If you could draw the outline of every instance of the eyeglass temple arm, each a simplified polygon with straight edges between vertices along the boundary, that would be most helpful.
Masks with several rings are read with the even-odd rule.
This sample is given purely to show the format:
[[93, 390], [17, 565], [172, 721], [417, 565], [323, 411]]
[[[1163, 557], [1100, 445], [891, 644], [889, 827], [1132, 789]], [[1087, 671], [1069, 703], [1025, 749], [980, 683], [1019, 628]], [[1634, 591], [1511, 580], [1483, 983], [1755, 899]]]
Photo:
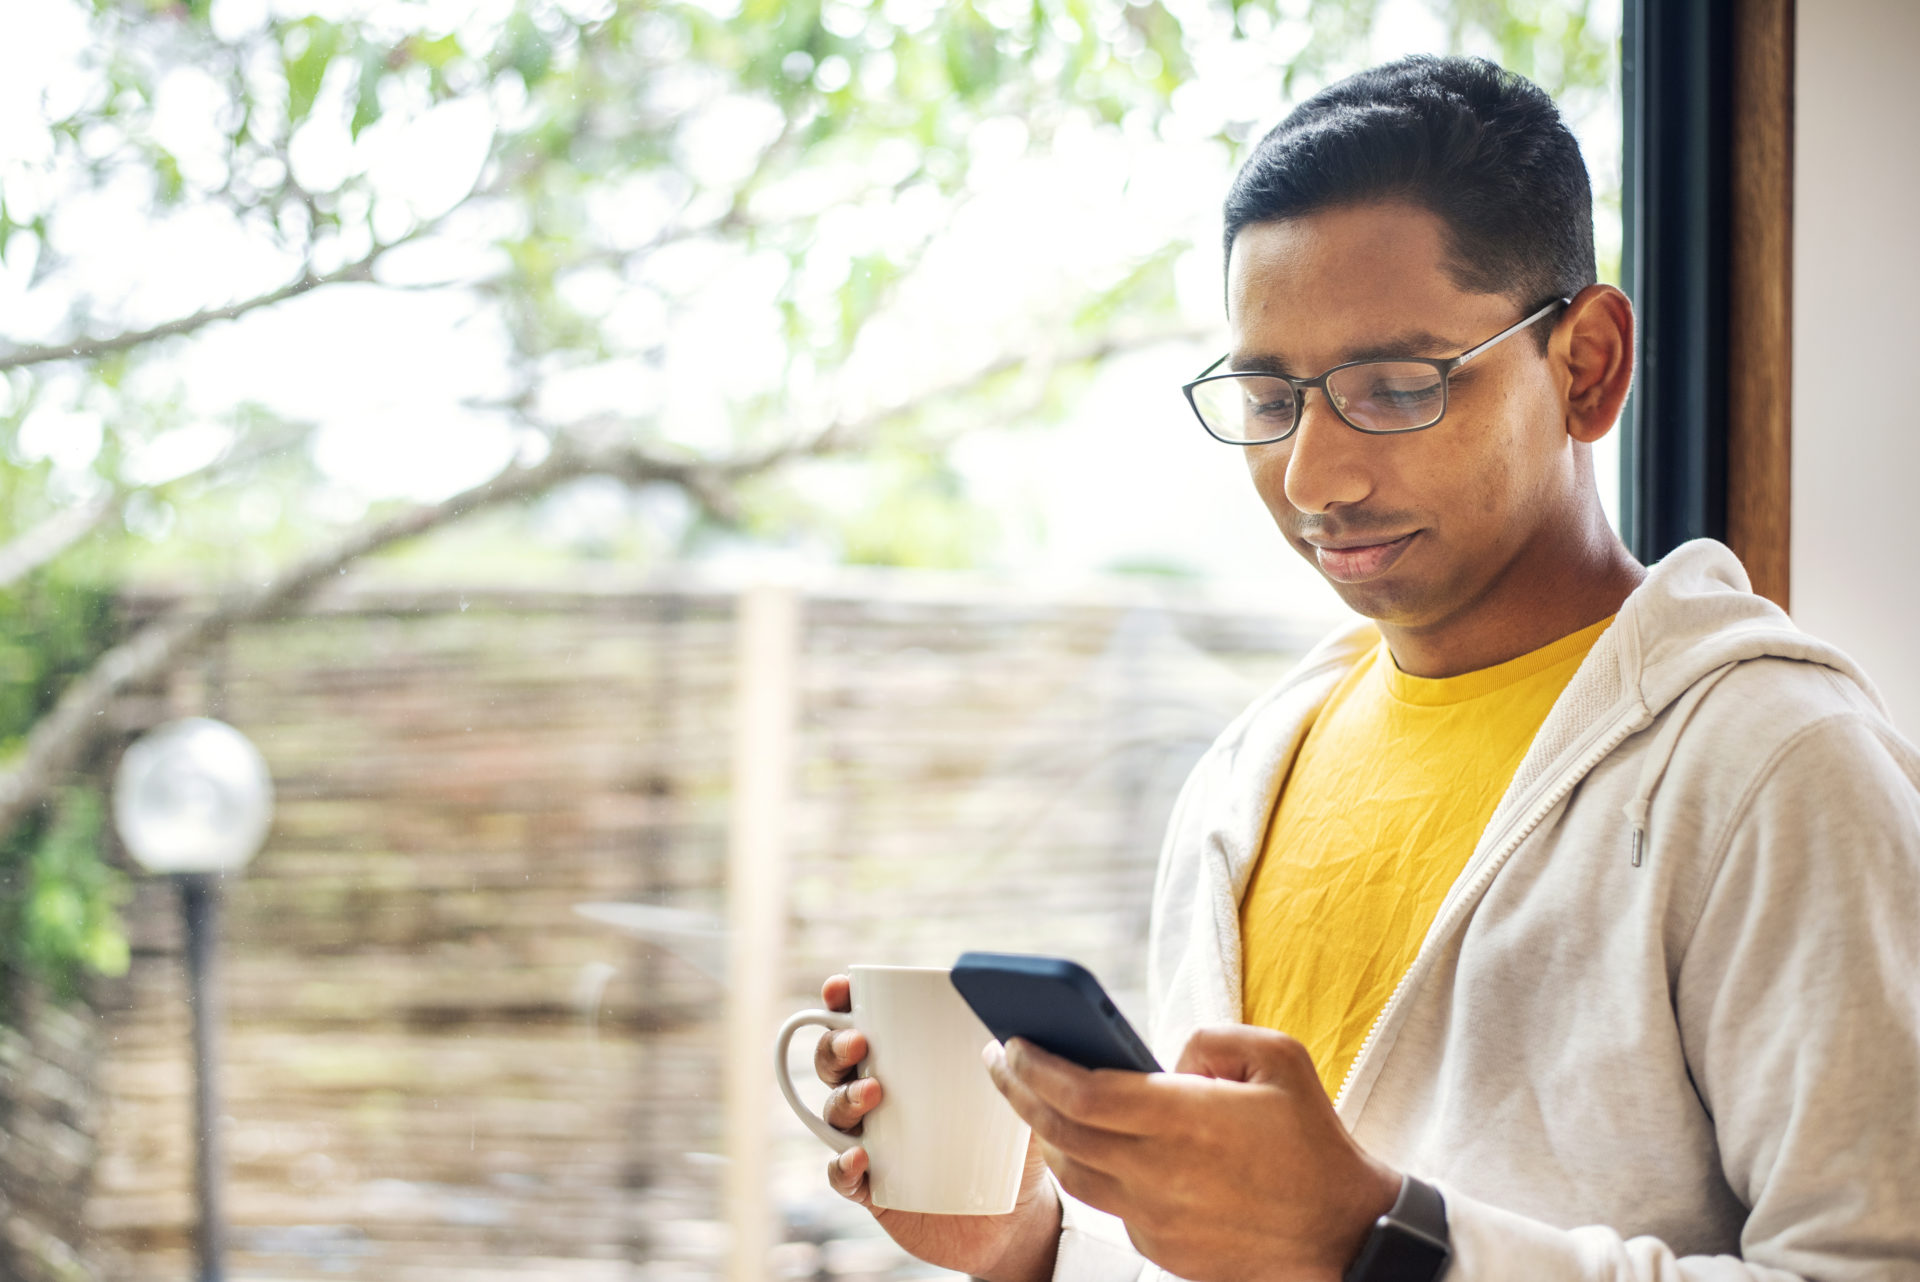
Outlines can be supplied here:
[[[1560, 297], [1549, 302], [1533, 313], [1496, 335], [1448, 362], [1449, 368], [1458, 368], [1505, 339], [1536, 322], [1558, 306], [1570, 305], [1572, 298]], [[1228, 361], [1232, 353], [1227, 353], [1218, 358], [1196, 376], [1195, 381], [1207, 378]]]
[[1452, 368], [1458, 368], [1510, 336], [1530, 326], [1559, 306], [1569, 305], [1572, 299], [1564, 297], [1550, 301], [1539, 309], [1498, 334], [1457, 357], [1450, 363]]

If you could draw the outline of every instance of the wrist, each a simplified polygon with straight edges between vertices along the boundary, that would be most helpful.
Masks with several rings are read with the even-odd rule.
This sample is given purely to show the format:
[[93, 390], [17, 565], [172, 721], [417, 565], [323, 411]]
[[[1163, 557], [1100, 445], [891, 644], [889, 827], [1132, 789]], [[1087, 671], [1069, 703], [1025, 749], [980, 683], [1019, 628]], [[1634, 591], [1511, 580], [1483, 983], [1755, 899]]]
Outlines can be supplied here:
[[1062, 1206], [1052, 1179], [1042, 1179], [1032, 1202], [1016, 1211], [1019, 1222], [1006, 1248], [989, 1268], [976, 1275], [980, 1282], [1049, 1282], [1053, 1274], [1063, 1223]]
[[1363, 1171], [1347, 1214], [1343, 1217], [1337, 1256], [1342, 1273], [1355, 1260], [1370, 1232], [1381, 1217], [1388, 1214], [1400, 1195], [1404, 1179], [1402, 1173], [1369, 1156], [1365, 1158]]
[[1404, 1177], [1402, 1173], [1377, 1160], [1368, 1158], [1370, 1196], [1361, 1201], [1365, 1217], [1360, 1226], [1360, 1236], [1364, 1234], [1380, 1216], [1387, 1214], [1401, 1195]]

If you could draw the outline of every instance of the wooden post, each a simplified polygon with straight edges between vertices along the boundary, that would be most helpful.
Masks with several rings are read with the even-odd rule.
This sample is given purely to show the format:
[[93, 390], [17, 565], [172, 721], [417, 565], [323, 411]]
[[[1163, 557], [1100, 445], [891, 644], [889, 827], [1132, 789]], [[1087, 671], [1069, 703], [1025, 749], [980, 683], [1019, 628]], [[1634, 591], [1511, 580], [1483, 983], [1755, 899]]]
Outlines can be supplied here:
[[772, 1224], [769, 1190], [770, 1109], [773, 1093], [771, 1058], [786, 912], [786, 865], [795, 764], [800, 628], [799, 599], [791, 588], [762, 586], [741, 595], [736, 628], [736, 691], [727, 887], [728, 952], [724, 1091], [726, 1138], [726, 1215], [730, 1230], [729, 1282], [765, 1282]]
[[1792, 358], [1792, 259], [1794, 0], [1740, 0], [1733, 7], [1731, 186], [1728, 361], [1728, 468], [1727, 541], [1746, 566], [1755, 590], [1785, 609], [1789, 604]]

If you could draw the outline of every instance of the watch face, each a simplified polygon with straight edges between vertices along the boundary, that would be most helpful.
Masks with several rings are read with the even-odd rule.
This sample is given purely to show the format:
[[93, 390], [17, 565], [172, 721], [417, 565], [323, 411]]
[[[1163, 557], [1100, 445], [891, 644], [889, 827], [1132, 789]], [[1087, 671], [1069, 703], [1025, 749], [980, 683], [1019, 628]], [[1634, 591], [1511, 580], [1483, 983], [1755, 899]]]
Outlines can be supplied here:
[[1400, 1225], [1381, 1223], [1370, 1237], [1359, 1259], [1348, 1276], [1353, 1282], [1432, 1282], [1439, 1277], [1450, 1257], [1450, 1247]]

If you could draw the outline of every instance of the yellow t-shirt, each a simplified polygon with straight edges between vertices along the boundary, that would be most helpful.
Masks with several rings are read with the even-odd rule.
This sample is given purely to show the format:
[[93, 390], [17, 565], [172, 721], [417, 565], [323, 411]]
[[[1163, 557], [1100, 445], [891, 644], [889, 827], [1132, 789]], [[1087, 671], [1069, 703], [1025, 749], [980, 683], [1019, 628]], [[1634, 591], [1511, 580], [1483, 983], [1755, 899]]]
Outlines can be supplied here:
[[1341, 682], [1313, 723], [1288, 775], [1242, 904], [1244, 1022], [1285, 1031], [1306, 1045], [1329, 1096], [1336, 1095], [1375, 1017], [1410, 964], [1447, 893], [1473, 850], [1550, 708], [1612, 618], [1510, 661], [1452, 678], [1422, 679], [1400, 672], [1382, 641]]

